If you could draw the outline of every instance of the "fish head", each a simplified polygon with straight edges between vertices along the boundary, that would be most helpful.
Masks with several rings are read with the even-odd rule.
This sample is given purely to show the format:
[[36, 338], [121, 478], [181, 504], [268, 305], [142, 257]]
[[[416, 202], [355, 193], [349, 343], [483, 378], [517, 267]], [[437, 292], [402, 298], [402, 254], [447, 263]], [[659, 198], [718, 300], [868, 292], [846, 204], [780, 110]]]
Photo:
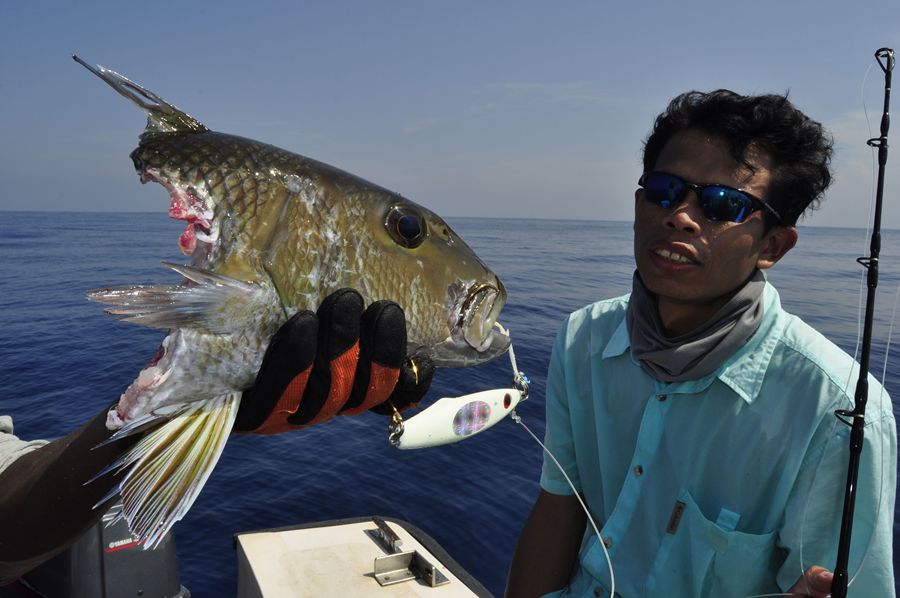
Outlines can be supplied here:
[[508, 335], [495, 324], [507, 300], [507, 291], [498, 277], [442, 218], [430, 210], [393, 193], [379, 210], [373, 210], [370, 217], [375, 239], [383, 246], [386, 266], [408, 278], [396, 283], [393, 288], [405, 290], [397, 296], [391, 297], [391, 289], [385, 289], [382, 294], [397, 301], [405, 310], [409, 335], [410, 352], [424, 350], [439, 367], [463, 367], [488, 361], [506, 352], [511, 344]]

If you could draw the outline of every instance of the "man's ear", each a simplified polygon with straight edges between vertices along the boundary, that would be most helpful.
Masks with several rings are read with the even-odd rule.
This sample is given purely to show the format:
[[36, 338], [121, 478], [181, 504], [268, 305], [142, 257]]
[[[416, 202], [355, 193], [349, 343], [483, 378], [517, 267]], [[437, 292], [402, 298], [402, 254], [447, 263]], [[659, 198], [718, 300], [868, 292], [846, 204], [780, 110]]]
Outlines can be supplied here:
[[795, 246], [799, 235], [796, 227], [790, 226], [776, 226], [761, 240], [762, 248], [758, 256], [757, 265], [758, 269], [767, 269], [771, 267], [776, 263], [791, 249]]

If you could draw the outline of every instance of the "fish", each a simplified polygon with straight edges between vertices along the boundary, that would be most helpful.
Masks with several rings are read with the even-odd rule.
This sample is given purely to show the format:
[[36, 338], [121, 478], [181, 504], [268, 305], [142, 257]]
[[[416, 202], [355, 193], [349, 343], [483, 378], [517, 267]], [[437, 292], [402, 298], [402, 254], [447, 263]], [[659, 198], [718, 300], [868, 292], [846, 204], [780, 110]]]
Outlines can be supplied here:
[[218, 460], [231, 431], [244, 389], [252, 387], [270, 338], [293, 314], [308, 309], [314, 312], [324, 297], [339, 288], [356, 288], [367, 304], [380, 299], [396, 300], [406, 314], [409, 353], [424, 351], [438, 367], [465, 367], [489, 361], [507, 351], [511, 340], [496, 322], [508, 296], [499, 278], [440, 216], [409, 199], [335, 167], [268, 144], [210, 130], [204, 124], [117, 72], [74, 59], [147, 113], [147, 124], [130, 156], [141, 183], [158, 182], [169, 194], [168, 216], [187, 223], [177, 242], [190, 264], [162, 263], [183, 277], [177, 284], [140, 284], [94, 289], [87, 297], [105, 305], [105, 311], [124, 322], [168, 330], [157, 352], [108, 412], [106, 426], [113, 432], [107, 443], [138, 432], [146, 433], [133, 448], [98, 474], [125, 472], [119, 486], [98, 505], [119, 493], [123, 503], [122, 516], [145, 549], [155, 547], [190, 508]]

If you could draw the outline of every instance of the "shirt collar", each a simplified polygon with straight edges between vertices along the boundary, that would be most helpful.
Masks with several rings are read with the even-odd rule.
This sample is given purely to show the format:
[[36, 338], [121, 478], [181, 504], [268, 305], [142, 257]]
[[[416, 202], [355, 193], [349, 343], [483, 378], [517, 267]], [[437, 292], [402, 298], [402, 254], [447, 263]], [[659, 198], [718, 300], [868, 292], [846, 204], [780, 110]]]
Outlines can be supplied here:
[[[748, 404], [752, 404], [758, 395], [773, 353], [779, 341], [785, 322], [777, 290], [767, 281], [764, 293], [763, 319], [758, 329], [746, 344], [713, 373], [701, 379], [667, 384], [667, 388], [684, 392], [701, 392], [717, 378], [729, 387]], [[601, 356], [604, 359], [620, 356], [630, 349], [630, 339], [628, 334], [626, 321], [623, 311], [622, 319], [603, 349]]]
[[621, 355], [630, 348], [630, 339], [628, 333], [626, 319], [623, 312], [623, 316], [620, 323], [602, 351], [602, 358], [605, 359]]

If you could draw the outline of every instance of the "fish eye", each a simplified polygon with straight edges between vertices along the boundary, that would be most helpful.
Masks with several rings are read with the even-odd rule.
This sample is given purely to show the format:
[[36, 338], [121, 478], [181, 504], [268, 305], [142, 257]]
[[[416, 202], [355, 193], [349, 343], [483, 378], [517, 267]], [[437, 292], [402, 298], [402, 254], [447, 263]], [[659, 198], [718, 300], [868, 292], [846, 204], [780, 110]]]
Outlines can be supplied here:
[[385, 224], [388, 231], [395, 242], [407, 248], [414, 248], [419, 246], [425, 239], [426, 226], [423, 218], [419, 211], [409, 206], [399, 206], [395, 205], [389, 210]]

